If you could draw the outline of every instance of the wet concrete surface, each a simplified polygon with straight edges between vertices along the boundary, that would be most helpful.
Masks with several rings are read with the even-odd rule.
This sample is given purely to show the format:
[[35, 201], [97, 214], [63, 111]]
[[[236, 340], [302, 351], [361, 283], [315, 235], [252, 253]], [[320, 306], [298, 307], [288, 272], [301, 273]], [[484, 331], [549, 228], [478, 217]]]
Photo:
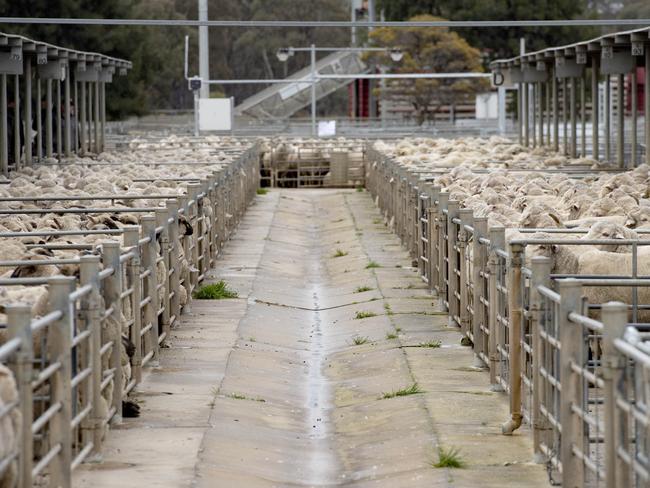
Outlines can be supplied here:
[[[446, 326], [447, 316], [440, 312], [411, 264], [411, 259], [383, 222], [368, 193], [342, 190], [274, 190], [257, 199], [208, 278], [225, 281], [240, 294], [238, 300], [194, 301], [161, 356], [160, 367], [150, 371], [135, 395], [143, 408], [140, 419], [129, 419], [109, 433], [100, 463], [85, 464], [76, 471], [74, 484], [81, 487], [146, 486], [239, 487], [342, 486], [367, 487], [483, 487], [548, 486], [544, 467], [532, 463], [532, 442], [525, 428], [510, 438], [500, 435], [500, 424], [508, 418], [507, 397], [490, 391], [487, 372], [473, 369], [472, 351], [460, 345], [461, 333]], [[439, 447], [459, 449], [465, 469], [434, 468]], [[383, 394], [411, 386], [417, 382], [423, 393], [382, 400]], [[429, 340], [441, 340], [441, 348], [417, 347]], [[379, 268], [366, 268], [372, 260]]]

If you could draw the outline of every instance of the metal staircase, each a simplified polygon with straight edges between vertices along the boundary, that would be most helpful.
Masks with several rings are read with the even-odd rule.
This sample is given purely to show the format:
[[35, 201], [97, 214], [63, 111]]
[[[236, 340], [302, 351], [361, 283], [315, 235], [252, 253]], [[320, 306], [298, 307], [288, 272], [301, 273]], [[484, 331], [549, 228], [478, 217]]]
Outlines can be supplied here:
[[[279, 84], [273, 85], [250, 97], [235, 107], [235, 115], [260, 119], [274, 119], [279, 120], [288, 118], [311, 103], [310, 77], [311, 73], [311, 67], [306, 67], [287, 78], [296, 81], [295, 83]], [[336, 52], [316, 62], [316, 69], [318, 73], [323, 75], [342, 74], [360, 74], [366, 72], [367, 68], [356, 52]], [[349, 79], [342, 80], [328, 79], [321, 79], [316, 82], [316, 96], [318, 101], [355, 80]]]

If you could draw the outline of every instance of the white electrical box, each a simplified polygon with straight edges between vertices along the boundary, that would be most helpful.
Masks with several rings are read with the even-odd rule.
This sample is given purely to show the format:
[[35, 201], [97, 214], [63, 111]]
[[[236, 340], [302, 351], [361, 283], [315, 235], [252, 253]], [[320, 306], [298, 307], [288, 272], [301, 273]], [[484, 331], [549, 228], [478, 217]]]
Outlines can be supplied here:
[[234, 99], [232, 98], [211, 98], [199, 99], [199, 116], [198, 118], [200, 131], [229, 131], [233, 130]]

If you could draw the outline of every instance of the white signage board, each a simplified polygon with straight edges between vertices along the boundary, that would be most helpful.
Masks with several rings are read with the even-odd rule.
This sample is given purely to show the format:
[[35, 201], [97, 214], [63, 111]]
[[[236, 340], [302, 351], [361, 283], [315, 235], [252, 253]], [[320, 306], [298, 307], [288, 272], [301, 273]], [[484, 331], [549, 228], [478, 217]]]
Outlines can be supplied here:
[[320, 121], [318, 124], [318, 137], [328, 137], [336, 135], [336, 121]]
[[204, 98], [199, 100], [199, 131], [231, 131], [233, 128], [234, 98]]
[[496, 92], [489, 92], [489, 93], [476, 94], [476, 119], [496, 119], [498, 116], [498, 98]]

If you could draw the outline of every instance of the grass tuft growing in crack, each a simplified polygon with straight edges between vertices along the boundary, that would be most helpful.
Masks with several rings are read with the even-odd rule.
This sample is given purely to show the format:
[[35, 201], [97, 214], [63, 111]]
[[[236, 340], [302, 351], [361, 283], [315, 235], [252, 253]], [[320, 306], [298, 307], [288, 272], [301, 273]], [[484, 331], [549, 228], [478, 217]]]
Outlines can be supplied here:
[[358, 192], [362, 192], [364, 191], [364, 187], [360, 185], [359, 184], [356, 188], [357, 193]]
[[230, 398], [238, 400], [247, 400], [259, 402], [261, 403], [265, 403], [266, 401], [265, 399], [258, 397], [253, 398], [239, 393], [232, 393], [227, 396]]
[[360, 286], [355, 289], [354, 293], [361, 293], [373, 290], [373, 288], [368, 286]]
[[433, 467], [438, 468], [448, 468], [457, 469], [466, 467], [466, 463], [460, 455], [460, 449], [451, 447], [447, 448], [440, 447], [438, 450], [438, 462], [433, 463]]
[[387, 333], [386, 335], [386, 339], [389, 340], [397, 339], [398, 338], [398, 334], [396, 333]]
[[259, 195], [265, 195], [270, 191], [266, 188], [257, 188], [256, 192], [258, 196]]
[[229, 289], [225, 281], [222, 280], [216, 283], [205, 285], [195, 291], [193, 295], [195, 299], [210, 299], [212, 300], [238, 298], [238, 295], [236, 291]]
[[389, 316], [394, 314], [389, 303], [384, 303], [384, 308], [386, 312], [386, 315], [390, 315]]
[[358, 335], [352, 338], [352, 341], [354, 345], [361, 345], [366, 344], [369, 340], [369, 338], [364, 336], [360, 336]]
[[395, 391], [387, 392], [382, 393], [382, 399], [389, 399], [397, 397], [407, 396], [415, 394], [424, 393], [422, 391], [417, 383], [413, 383], [411, 386], [400, 389]]
[[437, 340], [432, 340], [428, 341], [419, 343], [417, 347], [428, 348], [440, 348], [442, 344], [441, 341]]
[[367, 269], [380, 268], [381, 266], [381, 265], [374, 261], [370, 261], [366, 266], [365, 268]]
[[339, 248], [336, 251], [333, 255], [332, 257], [334, 258], [343, 257], [348, 255], [348, 252], [343, 250]]
[[373, 317], [375, 317], [377, 314], [373, 312], [369, 311], [357, 311], [354, 318], [358, 320]]

